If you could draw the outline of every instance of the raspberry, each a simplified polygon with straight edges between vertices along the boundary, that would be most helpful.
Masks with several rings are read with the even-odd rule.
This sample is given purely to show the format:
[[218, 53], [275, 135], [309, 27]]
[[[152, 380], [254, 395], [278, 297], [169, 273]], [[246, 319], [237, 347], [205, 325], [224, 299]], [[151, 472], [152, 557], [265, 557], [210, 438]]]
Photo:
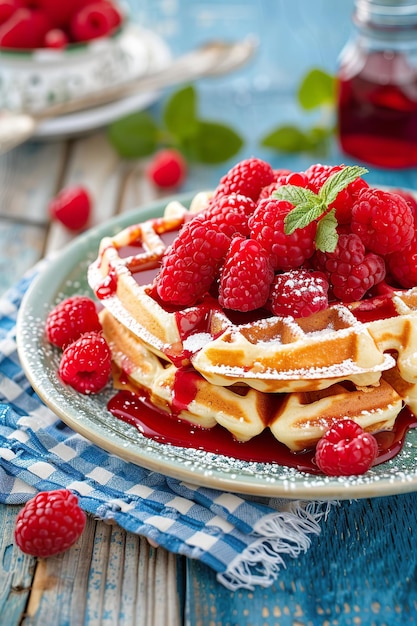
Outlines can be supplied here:
[[90, 41], [110, 34], [114, 27], [115, 20], [114, 9], [107, 2], [99, 1], [88, 4], [75, 13], [70, 20], [69, 29], [72, 39], [77, 42], [81, 42]]
[[[351, 183], [338, 194], [335, 201], [328, 208], [336, 208], [336, 218], [339, 224], [348, 224], [351, 220], [351, 213], [353, 204], [361, 190], [369, 187], [368, 183], [360, 177]], [[306, 170], [305, 174], [308, 181], [307, 185], [313, 192], [317, 193], [329, 177], [344, 168], [344, 166], [334, 166], [315, 164]]]
[[183, 183], [186, 176], [187, 170], [186, 162], [182, 155], [177, 150], [171, 149], [165, 149], [156, 154], [150, 163], [147, 169], [147, 176], [157, 187], [164, 188], [174, 188], [178, 187]]
[[220, 275], [219, 304], [225, 308], [243, 312], [254, 310], [266, 304], [274, 274], [267, 255], [258, 242], [240, 237], [234, 237]]
[[69, 229], [74, 231], [78, 231], [86, 227], [90, 218], [91, 208], [91, 199], [87, 190], [82, 186], [72, 186], [63, 189], [52, 199], [49, 205], [49, 213], [52, 219], [56, 219]]
[[247, 196], [256, 202], [262, 189], [262, 188], [270, 184], [274, 181], [274, 173], [270, 164], [260, 159], [252, 157], [248, 159], [241, 161], [229, 170], [221, 179], [219, 184], [215, 190], [214, 197], [216, 199], [220, 196], [228, 195], [235, 193]]
[[413, 240], [409, 246], [404, 250], [391, 254], [386, 257], [387, 268], [394, 279], [398, 281], [399, 285], [405, 288], [410, 288], [417, 285], [417, 235], [415, 235]]
[[75, 390], [85, 394], [93, 393], [97, 393], [103, 389], [107, 383], [109, 379], [111, 371], [111, 352], [107, 343], [101, 334], [97, 332], [87, 332], [74, 342], [67, 346], [63, 352], [59, 366], [59, 374], [64, 382], [72, 386]]
[[101, 330], [101, 326], [94, 301], [85, 296], [73, 296], [61, 302], [48, 314], [46, 322], [46, 333], [48, 341], [54, 345], [63, 348], [76, 340], [85, 332], [93, 331], [97, 332]]
[[305, 317], [328, 307], [328, 293], [329, 285], [324, 275], [320, 272], [312, 272], [300, 269], [291, 271], [276, 275], [270, 291], [269, 307], [274, 314], [280, 316], [285, 316], [290, 315], [296, 318]]
[[318, 466], [324, 474], [335, 476], [343, 476], [364, 474], [373, 465], [378, 453], [378, 445], [375, 437], [371, 434], [364, 431], [360, 426], [350, 419], [344, 419], [335, 423], [319, 441], [316, 447], [315, 459]]
[[166, 252], [162, 260], [161, 268], [156, 280], [156, 292], [162, 301], [178, 305], [193, 305], [203, 295], [207, 292], [217, 275], [230, 244], [230, 238], [222, 232], [216, 224], [195, 218], [185, 224], [172, 245]]
[[256, 208], [256, 203], [250, 198], [237, 194], [220, 197], [209, 204], [208, 208], [197, 214], [198, 218], [202, 220], [207, 220], [218, 225], [219, 229], [226, 234], [230, 238], [236, 234], [248, 237], [249, 233], [248, 217], [252, 215]]
[[62, 489], [48, 492], [41, 492], [26, 503], [17, 516], [14, 537], [17, 545], [24, 553], [43, 558], [51, 556], [65, 551], [73, 545], [81, 535], [84, 529], [86, 521], [86, 515], [79, 505], [77, 496], [68, 490]]
[[0, 27], [0, 47], [19, 49], [32, 49], [42, 47], [46, 33], [50, 30], [51, 24], [47, 15], [42, 11], [23, 8], [18, 8], [9, 19], [4, 22]]
[[13, 14], [21, 5], [18, 0], [0, 0], [0, 24], [2, 24], [8, 20]]
[[366, 254], [365, 247], [358, 235], [352, 234], [339, 234], [338, 243], [334, 251], [325, 253], [318, 250], [312, 260], [313, 266], [327, 274], [335, 298], [345, 302], [360, 300], [366, 293], [370, 289], [384, 279], [386, 273], [384, 260], [378, 255], [371, 253]]
[[377, 189], [370, 188], [362, 190], [352, 208], [352, 217], [351, 228], [352, 232], [360, 236], [365, 246], [371, 251], [377, 254], [384, 255], [403, 250], [410, 244], [414, 234], [414, 220], [412, 210], [405, 199], [398, 195]]
[[316, 229], [316, 224], [313, 222], [304, 228], [295, 230], [291, 235], [286, 235], [284, 231], [284, 220], [288, 213], [294, 208], [291, 203], [277, 199], [272, 198], [261, 201], [253, 215], [249, 220], [250, 234], [251, 238], [259, 242], [270, 257], [270, 261], [274, 270], [283, 270], [294, 269], [300, 266], [313, 255], [315, 248], [314, 242]]
[[405, 199], [412, 211], [414, 219], [414, 223], [417, 224], [417, 199], [410, 193], [402, 189], [393, 189], [392, 192], [393, 193], [400, 196]]
[[44, 47], [60, 49], [64, 48], [68, 45], [69, 41], [67, 34], [61, 29], [57, 28], [53, 28], [46, 33], [44, 40]]

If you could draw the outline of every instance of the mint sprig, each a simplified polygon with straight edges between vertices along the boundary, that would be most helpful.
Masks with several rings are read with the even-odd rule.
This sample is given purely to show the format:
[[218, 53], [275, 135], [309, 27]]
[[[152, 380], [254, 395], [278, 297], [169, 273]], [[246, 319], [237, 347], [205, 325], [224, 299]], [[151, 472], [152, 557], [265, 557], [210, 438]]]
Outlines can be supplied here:
[[330, 209], [330, 205], [334, 202], [338, 194], [350, 184], [369, 171], [365, 168], [358, 166], [346, 166], [328, 178], [317, 193], [305, 188], [289, 184], [279, 187], [272, 195], [278, 199], [290, 202], [295, 207], [287, 215], [284, 222], [284, 232], [288, 235], [292, 234], [296, 229], [304, 228], [314, 221], [319, 220], [316, 236], [316, 248], [324, 252], [332, 252], [336, 247], [338, 238], [337, 229], [337, 222], [334, 209]]
[[273, 129], [264, 136], [260, 142], [263, 147], [285, 153], [303, 153], [312, 154], [318, 157], [327, 155], [335, 130], [334, 113], [336, 101], [336, 77], [319, 68], [313, 68], [307, 72], [300, 82], [297, 92], [297, 102], [301, 109], [307, 113], [320, 111], [321, 119], [308, 128], [303, 127], [292, 124], [284, 124]]
[[236, 155], [242, 147], [244, 142], [241, 136], [232, 128], [222, 123], [201, 118], [198, 109], [198, 94], [194, 86], [186, 86], [172, 93], [165, 103], [161, 116], [152, 115], [149, 111], [140, 111], [124, 117], [112, 123], [108, 128], [108, 139], [116, 151], [122, 158], [135, 159], [150, 156], [160, 148], [167, 147], [175, 148], [182, 152], [188, 161], [209, 164], [216, 164], [224, 162]]

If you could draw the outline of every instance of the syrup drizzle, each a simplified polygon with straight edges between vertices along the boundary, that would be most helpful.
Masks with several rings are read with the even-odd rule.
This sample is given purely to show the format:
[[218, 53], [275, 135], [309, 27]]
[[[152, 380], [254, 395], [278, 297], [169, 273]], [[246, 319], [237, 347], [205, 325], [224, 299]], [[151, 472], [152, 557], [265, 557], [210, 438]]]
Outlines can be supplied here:
[[[141, 394], [126, 390], [121, 390], [108, 402], [108, 410], [117, 418], [136, 427], [143, 435], [158, 442], [184, 448], [191, 448], [235, 458], [243, 461], [276, 464], [289, 467], [312, 474], [322, 474], [314, 460], [314, 449], [296, 453], [291, 451], [284, 445], [278, 442], [267, 429], [247, 442], [239, 442], [225, 429], [218, 425], [210, 429], [201, 428], [164, 411], [156, 409], [151, 403], [145, 392]], [[392, 431], [383, 431], [375, 435], [377, 440], [379, 453], [374, 465], [378, 465], [395, 457], [402, 449], [408, 429], [417, 428], [417, 418], [405, 407], [397, 418]], [[180, 411], [194, 393], [192, 375], [190, 377], [189, 393], [184, 391], [185, 396], [176, 399], [176, 410]]]

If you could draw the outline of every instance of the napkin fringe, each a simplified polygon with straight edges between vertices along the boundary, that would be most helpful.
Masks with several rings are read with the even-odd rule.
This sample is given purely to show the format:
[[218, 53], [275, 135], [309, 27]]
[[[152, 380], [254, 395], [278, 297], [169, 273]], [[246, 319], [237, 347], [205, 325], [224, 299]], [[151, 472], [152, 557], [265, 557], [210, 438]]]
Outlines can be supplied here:
[[256, 586], [269, 587], [274, 583], [281, 568], [286, 566], [284, 556], [293, 558], [297, 558], [301, 552], [306, 552], [312, 543], [309, 535], [319, 535], [321, 531], [320, 523], [322, 519], [326, 518], [335, 501], [315, 501], [311, 502], [299, 501], [289, 501], [284, 510], [264, 516], [255, 526], [253, 534], [258, 536], [253, 543], [249, 546], [230, 563], [226, 571], [217, 574], [217, 580], [227, 588], [233, 591], [242, 588], [253, 590]]

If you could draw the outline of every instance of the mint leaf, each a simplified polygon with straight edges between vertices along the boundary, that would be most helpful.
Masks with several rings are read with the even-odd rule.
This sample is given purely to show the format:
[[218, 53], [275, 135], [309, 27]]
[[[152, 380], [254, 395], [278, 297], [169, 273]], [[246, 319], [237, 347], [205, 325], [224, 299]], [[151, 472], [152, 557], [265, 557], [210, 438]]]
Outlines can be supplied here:
[[337, 226], [337, 220], [335, 216], [335, 209], [332, 209], [318, 221], [315, 240], [317, 249], [323, 252], [333, 252], [336, 248], [338, 239]]
[[305, 227], [312, 222], [316, 220], [324, 221], [324, 225], [318, 229], [320, 244], [327, 248], [337, 244], [337, 235], [336, 230], [337, 222], [335, 216], [331, 217], [333, 210], [329, 211], [329, 207], [337, 197], [338, 193], [369, 170], [359, 166], [347, 166], [329, 177], [320, 189], [318, 194], [306, 188], [293, 185], [284, 185], [278, 188], [272, 195], [278, 199], [290, 202], [295, 207], [287, 215], [284, 221], [284, 232], [288, 235], [292, 234], [296, 229]]
[[223, 124], [204, 120], [199, 120], [197, 127], [196, 132], [183, 143], [184, 150], [189, 159], [206, 164], [216, 164], [224, 162], [235, 155], [243, 147], [243, 139], [233, 129]]
[[148, 156], [156, 150], [159, 134], [158, 127], [148, 112], [139, 112], [124, 117], [112, 123], [107, 130], [107, 136], [112, 146], [121, 157], [130, 159]]
[[319, 195], [327, 206], [334, 202], [338, 194], [351, 183], [361, 176], [367, 173], [368, 169], [358, 166], [345, 166], [345, 167], [328, 178], [319, 191]]
[[271, 148], [289, 153], [296, 153], [310, 148], [310, 142], [304, 133], [296, 127], [291, 125], [279, 127], [268, 134], [261, 140], [261, 146]]
[[336, 82], [335, 77], [320, 69], [314, 68], [307, 73], [300, 84], [298, 92], [298, 100], [301, 107], [306, 110], [314, 109], [323, 105], [334, 105], [336, 96]]
[[186, 138], [195, 134], [198, 126], [197, 111], [197, 94], [193, 86], [189, 86], [181, 89], [174, 93], [168, 100], [164, 109], [163, 118], [166, 128], [172, 135], [178, 139]]

